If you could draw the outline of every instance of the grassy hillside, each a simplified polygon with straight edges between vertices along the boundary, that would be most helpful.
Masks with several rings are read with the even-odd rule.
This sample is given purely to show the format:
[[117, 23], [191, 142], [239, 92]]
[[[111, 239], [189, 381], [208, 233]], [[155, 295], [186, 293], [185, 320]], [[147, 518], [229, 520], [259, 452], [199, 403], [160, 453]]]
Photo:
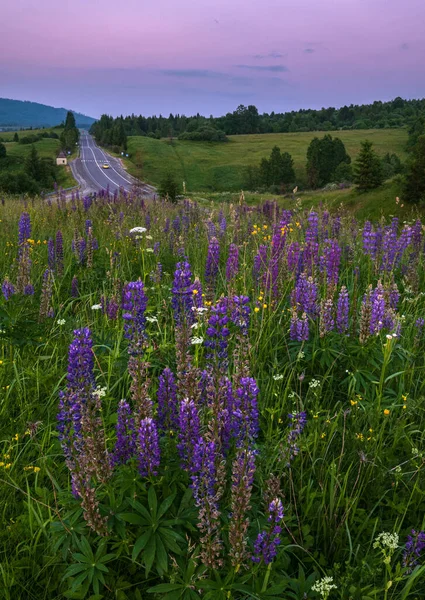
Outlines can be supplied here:
[[[68, 110], [64, 108], [58, 108], [34, 102], [16, 100], [0, 98], [0, 127], [49, 127], [57, 125], [64, 121]], [[77, 126], [90, 125], [96, 120], [91, 117], [87, 116], [80, 113], [74, 112]]]
[[[229, 136], [229, 143], [209, 143], [182, 141], [157, 140], [146, 137], [129, 137], [128, 142], [130, 157], [126, 165], [132, 174], [154, 184], [158, 184], [167, 172], [172, 172], [181, 181], [185, 181], [188, 191], [235, 191], [243, 188], [243, 172], [246, 165], [258, 165], [261, 159], [269, 155], [273, 146], [278, 145], [282, 150], [290, 153], [294, 159], [297, 176], [304, 179], [307, 148], [311, 140], [316, 136], [322, 137], [323, 132], [275, 134]], [[383, 155], [387, 152], [396, 152], [403, 160], [406, 156], [405, 147], [408, 132], [404, 129], [379, 129], [373, 130], [330, 132], [342, 139], [353, 160], [359, 151], [361, 141], [368, 139], [373, 142], [378, 153]]]

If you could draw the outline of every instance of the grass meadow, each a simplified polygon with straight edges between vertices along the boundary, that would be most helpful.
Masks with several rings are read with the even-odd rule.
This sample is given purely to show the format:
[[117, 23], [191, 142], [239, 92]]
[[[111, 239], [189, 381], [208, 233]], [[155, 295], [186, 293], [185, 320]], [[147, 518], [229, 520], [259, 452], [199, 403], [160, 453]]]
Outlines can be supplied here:
[[229, 136], [229, 143], [208, 143], [173, 140], [171, 144], [168, 139], [158, 140], [140, 136], [128, 137], [128, 148], [131, 158], [125, 161], [128, 170], [135, 176], [152, 184], [159, 184], [168, 172], [174, 173], [178, 181], [185, 181], [187, 189], [191, 193], [201, 191], [237, 191], [243, 188], [245, 166], [258, 165], [263, 157], [269, 157], [272, 147], [276, 145], [283, 151], [287, 151], [292, 155], [297, 176], [304, 181], [307, 148], [313, 138], [322, 136], [326, 133], [337, 136], [343, 141], [350, 156], [354, 160], [360, 148], [361, 141], [368, 139], [374, 143], [376, 151], [382, 156], [388, 152], [398, 154], [402, 160], [406, 158], [405, 147], [407, 140], [407, 131], [403, 129], [379, 129], [371, 130], [269, 134]]
[[296, 201], [289, 211], [270, 201], [255, 204], [182, 200], [176, 205], [144, 199], [134, 194], [113, 198], [101, 193], [97, 198], [4, 199], [0, 205], [0, 341], [0, 597], [9, 600], [57, 599], [272, 600], [284, 599], [420, 600], [425, 588], [425, 433], [425, 314], [424, 227], [418, 219], [395, 204], [390, 217], [365, 222], [341, 207], [331, 215], [325, 206], [308, 207]]

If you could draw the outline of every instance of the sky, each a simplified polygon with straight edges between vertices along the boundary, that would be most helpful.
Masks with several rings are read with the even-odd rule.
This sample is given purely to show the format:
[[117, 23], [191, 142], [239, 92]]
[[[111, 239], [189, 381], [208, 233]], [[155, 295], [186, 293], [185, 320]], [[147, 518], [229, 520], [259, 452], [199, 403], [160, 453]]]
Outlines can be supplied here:
[[98, 118], [101, 114], [187, 114], [220, 115], [233, 110], [240, 104], [255, 104], [261, 112], [274, 112], [386, 100], [396, 97], [415, 98], [425, 97], [425, 0], [61, 0], [0, 0], [0, 97], [27, 100], [72, 109]]

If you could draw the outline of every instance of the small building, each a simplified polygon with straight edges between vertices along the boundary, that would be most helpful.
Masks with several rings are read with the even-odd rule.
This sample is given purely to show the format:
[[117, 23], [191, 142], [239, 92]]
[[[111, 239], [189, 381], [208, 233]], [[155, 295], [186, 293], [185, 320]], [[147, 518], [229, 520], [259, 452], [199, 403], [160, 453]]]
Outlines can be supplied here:
[[56, 161], [56, 165], [67, 165], [67, 159], [66, 155], [62, 150], [57, 156]]

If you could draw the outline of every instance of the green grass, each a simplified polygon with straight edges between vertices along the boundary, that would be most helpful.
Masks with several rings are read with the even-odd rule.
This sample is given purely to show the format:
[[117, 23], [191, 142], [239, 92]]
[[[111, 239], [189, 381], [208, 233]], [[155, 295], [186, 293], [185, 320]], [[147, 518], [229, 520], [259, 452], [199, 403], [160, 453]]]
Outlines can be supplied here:
[[[315, 137], [324, 135], [324, 132], [274, 134], [230, 136], [228, 143], [206, 143], [174, 140], [171, 145], [168, 139], [157, 140], [139, 136], [129, 137], [128, 146], [131, 158], [124, 161], [130, 173], [150, 183], [159, 184], [167, 172], [172, 172], [181, 181], [185, 181], [188, 191], [234, 191], [242, 189], [244, 168], [248, 165], [258, 165], [261, 159], [269, 155], [273, 146], [278, 145], [282, 150], [290, 153], [294, 160], [297, 176], [305, 180], [305, 170], [306, 154], [309, 143]], [[353, 160], [359, 151], [361, 141], [368, 139], [373, 142], [376, 150], [381, 156], [390, 151], [398, 154], [403, 161], [406, 157], [405, 147], [408, 132], [404, 129], [377, 130], [341, 131], [330, 133], [341, 138]]]

